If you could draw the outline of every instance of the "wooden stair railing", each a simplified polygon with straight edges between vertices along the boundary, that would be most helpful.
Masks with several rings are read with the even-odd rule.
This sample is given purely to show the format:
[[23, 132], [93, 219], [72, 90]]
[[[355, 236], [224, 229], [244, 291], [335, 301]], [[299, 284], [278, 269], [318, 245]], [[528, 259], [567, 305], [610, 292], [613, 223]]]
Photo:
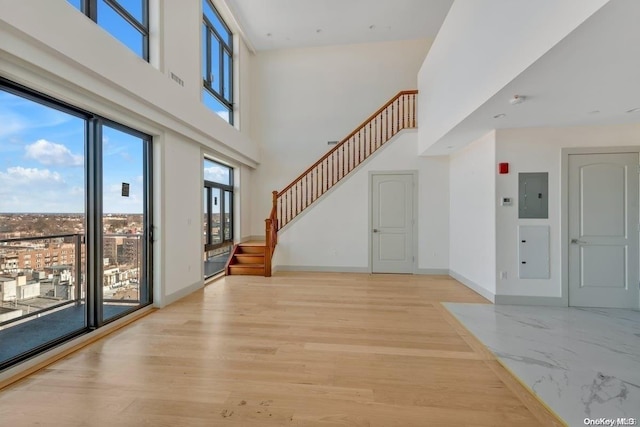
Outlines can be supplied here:
[[403, 129], [416, 128], [417, 90], [409, 90], [400, 92], [368, 118], [352, 132], [280, 192], [273, 191], [272, 209], [269, 218], [265, 220], [266, 224], [265, 267], [265, 277], [271, 276], [271, 261], [277, 242], [277, 232], [289, 223], [381, 147]]

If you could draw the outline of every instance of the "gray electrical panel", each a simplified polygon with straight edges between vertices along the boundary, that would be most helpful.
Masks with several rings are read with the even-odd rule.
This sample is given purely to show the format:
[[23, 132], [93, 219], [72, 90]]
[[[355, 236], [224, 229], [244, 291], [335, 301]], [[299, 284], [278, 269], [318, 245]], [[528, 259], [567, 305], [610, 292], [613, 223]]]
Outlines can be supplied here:
[[534, 225], [523, 225], [518, 227], [519, 249], [518, 248], [519, 266], [519, 279], [549, 279], [550, 273], [549, 236], [550, 238], [549, 226], [545, 225], [538, 226]]
[[548, 218], [548, 172], [541, 173], [519, 173], [519, 218]]

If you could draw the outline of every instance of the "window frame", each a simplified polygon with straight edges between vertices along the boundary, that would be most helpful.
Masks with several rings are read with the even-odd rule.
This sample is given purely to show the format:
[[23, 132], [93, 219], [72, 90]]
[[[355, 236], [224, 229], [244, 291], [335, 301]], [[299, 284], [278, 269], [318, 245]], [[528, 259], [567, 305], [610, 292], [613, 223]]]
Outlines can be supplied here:
[[[149, 38], [150, 34], [149, 25], [149, 0], [142, 0], [142, 23], [136, 18], [123, 6], [116, 0], [102, 0], [106, 5], [110, 7], [137, 31], [142, 34], [143, 40], [142, 48], [143, 54], [142, 58], [149, 63]], [[81, 12], [97, 24], [100, 25], [98, 13], [98, 0], [80, 0], [81, 4]], [[119, 40], [120, 40], [116, 34], [111, 34]]]
[[[234, 78], [233, 73], [234, 69], [233, 40], [233, 33], [216, 8], [211, 0], [202, 0], [202, 24], [205, 28], [206, 35], [206, 39], [200, 42], [206, 46], [205, 57], [200, 59], [205, 62], [205, 67], [200, 67], [206, 69], [206, 75], [202, 76], [204, 89], [229, 111], [229, 124], [234, 125]], [[213, 42], [218, 44], [218, 68], [219, 92], [214, 86], [214, 78], [212, 78], [212, 64]], [[214, 24], [210, 21], [205, 12], [204, 7], [204, 1], [208, 4], [223, 28], [227, 33], [229, 42], [219, 33]], [[225, 61], [223, 57], [228, 54], [229, 62], [228, 78], [229, 82], [226, 82], [225, 75]], [[225, 96], [226, 89], [228, 89], [229, 96], [227, 100]]]
[[[203, 167], [206, 162], [210, 162], [217, 166], [227, 168], [229, 172], [229, 184], [224, 184], [214, 181], [204, 180], [204, 184], [207, 194], [203, 201], [207, 208], [207, 227], [204, 248], [205, 252], [217, 249], [232, 244], [234, 240], [234, 180], [233, 182], [234, 170], [232, 167], [208, 158], [204, 158]], [[212, 188], [219, 189], [220, 209], [220, 243], [212, 243], [212, 220], [213, 216], [212, 207]], [[229, 210], [230, 221], [229, 222], [229, 239], [225, 238], [227, 225], [223, 219], [226, 207], [225, 192], [230, 194], [229, 199], [230, 203]]]

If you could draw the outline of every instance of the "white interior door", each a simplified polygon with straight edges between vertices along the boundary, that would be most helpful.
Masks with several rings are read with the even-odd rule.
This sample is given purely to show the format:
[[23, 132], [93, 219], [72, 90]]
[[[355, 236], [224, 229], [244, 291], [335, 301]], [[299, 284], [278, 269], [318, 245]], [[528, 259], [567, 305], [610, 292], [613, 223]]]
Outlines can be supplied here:
[[413, 248], [413, 202], [413, 174], [373, 174], [371, 186], [372, 250], [372, 273], [412, 273], [414, 261]]
[[638, 204], [638, 153], [610, 153], [606, 154], [576, 154], [569, 157], [569, 306], [638, 308], [639, 279], [638, 224], [639, 219]]

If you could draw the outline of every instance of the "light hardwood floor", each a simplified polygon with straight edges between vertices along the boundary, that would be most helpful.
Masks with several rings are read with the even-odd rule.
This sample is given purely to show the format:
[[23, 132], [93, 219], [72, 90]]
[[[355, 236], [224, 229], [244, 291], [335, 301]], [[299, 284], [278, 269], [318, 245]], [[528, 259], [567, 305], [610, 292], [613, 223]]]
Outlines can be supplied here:
[[0, 391], [0, 426], [314, 426], [323, 427], [346, 426], [543, 426], [562, 425], [527, 391], [438, 303], [443, 302], [485, 302], [482, 298], [449, 277], [434, 276], [296, 273], [279, 273], [270, 278], [238, 276], [224, 278], [166, 308], [157, 311]]

